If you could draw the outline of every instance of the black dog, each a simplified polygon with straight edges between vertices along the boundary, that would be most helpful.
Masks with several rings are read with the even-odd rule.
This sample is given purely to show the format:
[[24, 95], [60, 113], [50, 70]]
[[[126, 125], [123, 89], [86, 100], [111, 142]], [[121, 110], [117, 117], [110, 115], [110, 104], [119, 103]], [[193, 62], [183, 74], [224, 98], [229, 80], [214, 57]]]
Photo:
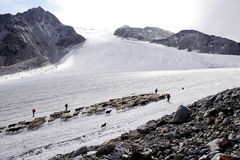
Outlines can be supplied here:
[[108, 110], [107, 109], [106, 114], [110, 114], [112, 110]]
[[101, 125], [101, 128], [106, 127], [106, 123], [105, 123]]

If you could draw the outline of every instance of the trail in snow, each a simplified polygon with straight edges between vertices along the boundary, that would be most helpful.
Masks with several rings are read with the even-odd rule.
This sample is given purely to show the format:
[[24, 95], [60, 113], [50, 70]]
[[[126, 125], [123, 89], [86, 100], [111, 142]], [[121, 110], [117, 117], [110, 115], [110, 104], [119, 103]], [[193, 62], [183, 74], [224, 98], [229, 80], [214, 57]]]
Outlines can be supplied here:
[[[171, 104], [162, 101], [124, 112], [119, 113], [113, 112], [110, 116], [102, 115], [75, 118], [68, 122], [57, 121], [49, 125], [45, 125], [40, 129], [33, 131], [24, 131], [18, 134], [12, 135], [7, 135], [0, 133], [0, 159], [6, 159], [13, 156], [17, 159], [25, 158], [28, 159], [47, 159], [57, 154], [70, 152], [84, 145], [99, 144], [117, 136], [151, 120], [160, 118], [162, 115], [172, 113], [181, 104], [186, 105], [206, 96], [216, 93], [227, 88], [239, 87], [240, 69], [236, 68], [177, 70], [168, 71], [172, 69], [208, 68], [212, 63], [227, 67], [238, 66], [240, 62], [239, 57], [215, 55], [210, 55], [191, 53], [144, 42], [123, 40], [112, 36], [107, 32], [99, 32], [97, 35], [91, 31], [87, 35], [88, 40], [82, 48], [74, 49], [62, 64], [64, 69], [55, 70], [51, 72], [35, 74], [30, 73], [28, 77], [20, 79], [4, 80], [0, 82], [0, 126], [5, 126], [9, 124], [23, 120], [31, 120], [31, 109], [34, 107], [37, 111], [36, 116], [47, 116], [56, 111], [64, 110], [64, 104], [68, 103], [71, 110], [81, 106], [85, 106], [115, 98], [136, 94], [153, 92], [156, 87], [160, 93], [171, 93]], [[107, 126], [106, 130], [102, 130], [100, 126], [107, 121]], [[180, 90], [183, 86], [186, 90]], [[153, 70], [163, 70], [161, 71], [151, 71]]]

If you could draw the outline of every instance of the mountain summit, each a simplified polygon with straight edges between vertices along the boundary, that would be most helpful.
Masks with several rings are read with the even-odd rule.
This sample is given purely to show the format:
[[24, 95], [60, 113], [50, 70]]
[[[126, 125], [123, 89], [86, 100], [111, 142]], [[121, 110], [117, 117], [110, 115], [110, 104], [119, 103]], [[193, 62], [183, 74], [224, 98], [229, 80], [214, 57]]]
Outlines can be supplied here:
[[167, 38], [172, 35], [173, 35], [173, 33], [156, 27], [152, 27], [138, 28], [130, 27], [126, 25], [117, 29], [114, 33], [114, 35], [125, 38], [133, 38], [139, 40], [148, 41], [152, 41], [158, 39], [163, 39]]
[[64, 56], [68, 53], [69, 48], [73, 46], [81, 43], [85, 41], [85, 38], [82, 36], [77, 34], [74, 29], [70, 26], [64, 25], [51, 13], [47, 11], [40, 7], [36, 8], [32, 8], [25, 12], [14, 15], [8, 14], [0, 15], [0, 68], [1, 70], [0, 75], [12, 73], [17, 72], [23, 70], [44, 66], [48, 64], [57, 62]]

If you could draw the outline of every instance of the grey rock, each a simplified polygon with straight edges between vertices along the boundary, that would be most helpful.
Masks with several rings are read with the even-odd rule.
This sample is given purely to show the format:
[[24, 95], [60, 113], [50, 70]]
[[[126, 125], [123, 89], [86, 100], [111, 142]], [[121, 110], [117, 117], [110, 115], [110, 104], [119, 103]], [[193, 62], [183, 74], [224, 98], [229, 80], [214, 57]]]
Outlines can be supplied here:
[[222, 125], [227, 125], [231, 123], [231, 120], [227, 117], [225, 118], [224, 119], [221, 124]]
[[114, 144], [110, 144], [100, 147], [96, 153], [97, 156], [107, 155], [111, 153], [115, 150], [116, 145]]
[[180, 123], [182, 123], [187, 122], [191, 114], [191, 112], [189, 108], [182, 105], [180, 106], [179, 106], [176, 112], [173, 117], [173, 122]]
[[175, 138], [176, 134], [176, 130], [169, 132], [165, 134], [164, 133], [164, 137], [168, 139], [172, 139]]
[[88, 152], [88, 148], [85, 146], [82, 147], [78, 149], [79, 150], [74, 151], [73, 155], [74, 157], [78, 156], [82, 154], [86, 154]]
[[146, 125], [141, 125], [143, 126], [139, 126], [137, 129], [138, 132], [142, 134], [148, 134], [150, 132], [148, 126]]

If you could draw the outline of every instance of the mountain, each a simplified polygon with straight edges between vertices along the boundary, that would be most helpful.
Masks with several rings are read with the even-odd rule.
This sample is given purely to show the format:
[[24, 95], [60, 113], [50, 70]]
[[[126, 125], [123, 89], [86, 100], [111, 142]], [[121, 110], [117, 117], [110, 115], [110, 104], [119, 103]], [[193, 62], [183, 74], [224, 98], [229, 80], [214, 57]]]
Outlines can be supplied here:
[[212, 35], [210, 35], [193, 30], [183, 30], [178, 33], [171, 36], [165, 39], [153, 40], [154, 43], [158, 43], [164, 45], [177, 48], [181, 50], [187, 49], [189, 51], [195, 51], [203, 53], [217, 54], [232, 55], [240, 55], [240, 44], [232, 40]]
[[74, 29], [70, 26], [64, 25], [51, 13], [45, 10], [40, 7], [36, 8], [33, 8], [23, 13], [17, 13], [16, 15], [6, 14], [0, 15], [0, 75], [12, 73], [17, 72], [23, 70], [44, 66], [48, 64], [57, 62], [64, 56], [68, 53], [70, 47], [72, 47], [85, 41], [85, 38], [82, 36], [77, 34]]
[[173, 33], [159, 28], [154, 27], [136, 28], [131, 27], [127, 26], [125, 26], [118, 28], [114, 33], [114, 35], [125, 38], [133, 38], [139, 40], [148, 41], [152, 41], [158, 39], [163, 39], [167, 38], [172, 35], [173, 35]]

